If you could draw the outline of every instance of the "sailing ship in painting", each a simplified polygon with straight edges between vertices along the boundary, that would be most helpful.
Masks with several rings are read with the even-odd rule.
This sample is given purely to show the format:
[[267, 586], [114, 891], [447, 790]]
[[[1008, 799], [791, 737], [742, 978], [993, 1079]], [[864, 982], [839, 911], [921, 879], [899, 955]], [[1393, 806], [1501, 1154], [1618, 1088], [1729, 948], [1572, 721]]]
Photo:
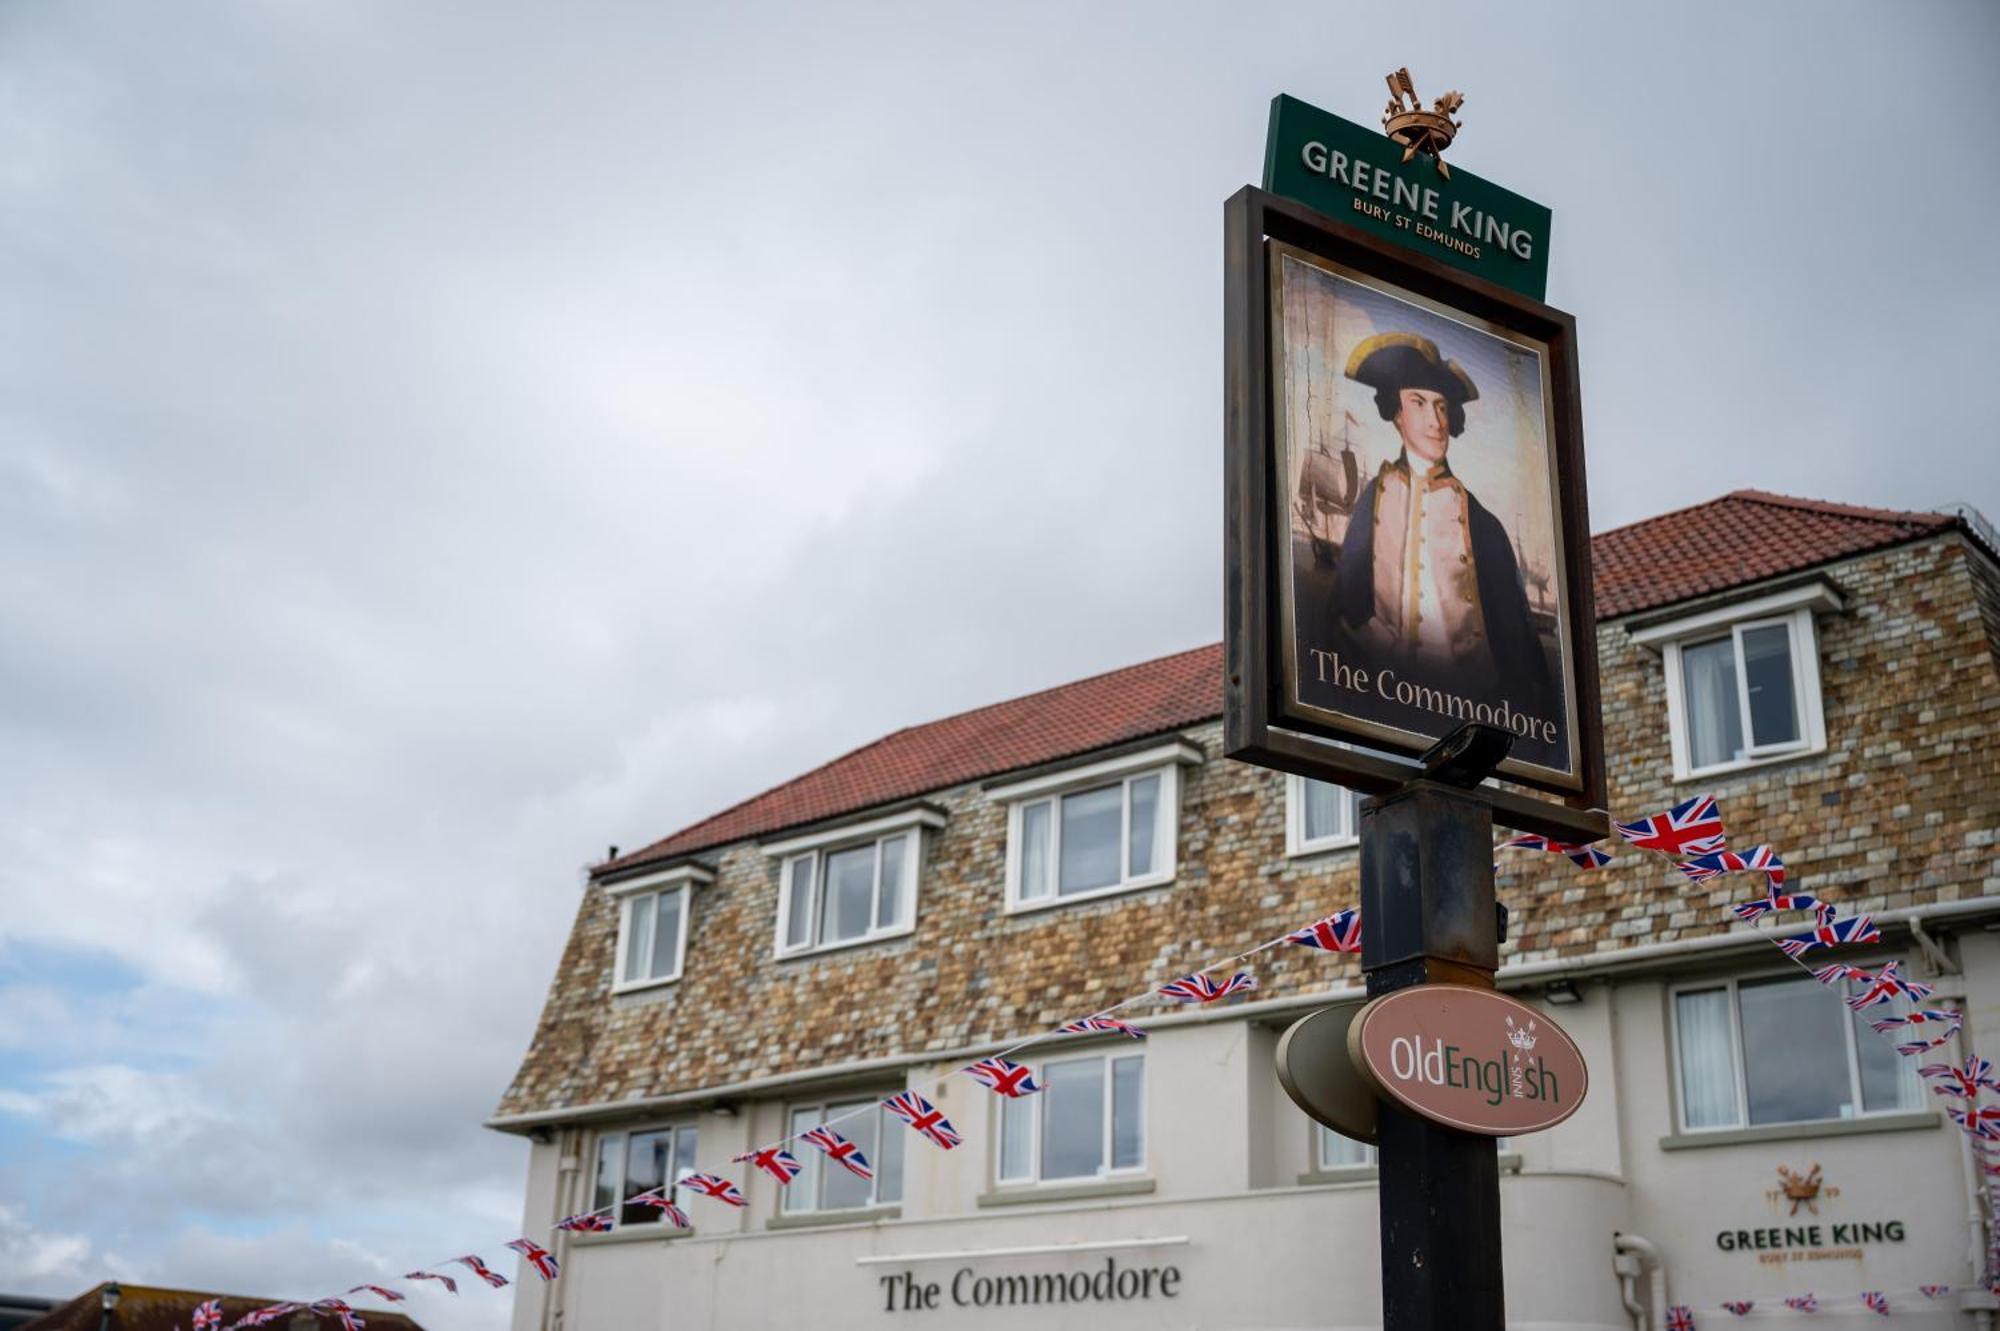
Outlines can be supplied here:
[[1316, 436], [1303, 461], [1294, 502], [1295, 512], [1310, 541], [1314, 564], [1328, 570], [1336, 564], [1348, 519], [1359, 497], [1361, 489], [1359, 458], [1353, 447], [1349, 431], [1358, 422], [1351, 412], [1344, 412], [1341, 453], [1336, 458], [1324, 439]]

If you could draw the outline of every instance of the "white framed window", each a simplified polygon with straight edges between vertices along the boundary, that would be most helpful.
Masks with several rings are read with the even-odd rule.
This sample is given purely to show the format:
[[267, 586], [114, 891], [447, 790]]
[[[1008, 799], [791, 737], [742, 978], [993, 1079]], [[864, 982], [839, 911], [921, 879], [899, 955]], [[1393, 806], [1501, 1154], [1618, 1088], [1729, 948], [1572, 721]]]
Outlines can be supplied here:
[[1358, 846], [1359, 806], [1361, 797], [1359, 793], [1334, 784], [1292, 774], [1286, 774], [1286, 853], [1290, 858]]
[[1677, 1109], [1682, 1130], [1689, 1133], [1784, 1123], [1841, 1120], [1916, 1109], [1923, 1102], [1914, 1061], [1897, 1055], [1892, 1042], [1871, 1031], [1868, 1022], [1907, 1007], [1907, 1001], [1851, 1013], [1837, 994], [1803, 973], [1786, 972], [1676, 987], [1671, 993]]
[[844, 828], [764, 845], [762, 851], [780, 862], [775, 952], [780, 958], [877, 941], [913, 931], [924, 828], [942, 827], [943, 815], [923, 806]]
[[1676, 780], [1691, 779], [1825, 750], [1826, 740], [1814, 612], [1840, 607], [1839, 599], [1824, 585], [1816, 584], [1633, 632], [1634, 641], [1661, 651], [1668, 703], [1670, 739]]
[[[610, 1208], [640, 1194], [652, 1192], [665, 1184], [675, 1184], [694, 1170], [699, 1131], [693, 1122], [597, 1134], [592, 1206], [596, 1209]], [[615, 1219], [620, 1226], [664, 1223], [663, 1211], [646, 1206], [620, 1205]], [[668, 1200], [677, 1200], [677, 1189], [669, 1188]]]
[[1144, 1054], [1128, 1053], [1047, 1060], [1036, 1067], [1035, 1076], [1045, 1089], [1029, 1096], [997, 1100], [1000, 1126], [995, 1175], [1001, 1184], [1016, 1185], [1088, 1180], [1140, 1173], [1145, 1167]]
[[792, 1147], [802, 1166], [802, 1172], [782, 1190], [782, 1207], [785, 1214], [812, 1214], [890, 1206], [902, 1201], [904, 1149], [908, 1128], [880, 1105], [881, 1096], [791, 1106], [788, 1131], [795, 1136], [836, 1118], [833, 1129], [856, 1146], [871, 1165], [874, 1177], [864, 1180], [808, 1144]]
[[712, 881], [713, 874], [697, 865], [685, 865], [609, 886], [606, 890], [619, 901], [620, 914], [613, 991], [621, 992], [669, 983], [681, 977], [685, 960], [694, 887]]
[[1007, 910], [1031, 910], [1169, 883], [1175, 876], [1181, 766], [1200, 762], [1200, 751], [1181, 741], [1045, 777], [989, 788], [991, 798], [1008, 804]]
[[1322, 1171], [1376, 1166], [1378, 1160], [1376, 1147], [1371, 1144], [1348, 1137], [1323, 1124], [1315, 1123], [1315, 1167]]

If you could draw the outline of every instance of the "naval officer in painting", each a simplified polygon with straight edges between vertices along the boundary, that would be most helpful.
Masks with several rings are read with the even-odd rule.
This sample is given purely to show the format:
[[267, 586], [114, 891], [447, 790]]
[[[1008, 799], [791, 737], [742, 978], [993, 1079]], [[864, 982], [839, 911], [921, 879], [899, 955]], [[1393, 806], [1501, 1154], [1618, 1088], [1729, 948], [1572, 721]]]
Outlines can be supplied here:
[[1391, 661], [1435, 686], [1509, 702], [1515, 710], [1542, 716], [1556, 715], [1546, 655], [1532, 621], [1511, 541], [1502, 525], [1452, 472], [1447, 454], [1465, 427], [1465, 404], [1478, 398], [1477, 386], [1457, 363], [1442, 357], [1435, 343], [1414, 333], [1392, 332], [1367, 338], [1353, 350], [1344, 375], [1373, 390], [1377, 410], [1400, 434], [1402, 450], [1364, 489], [1351, 515], [1338, 563], [1337, 616], [1377, 660]]

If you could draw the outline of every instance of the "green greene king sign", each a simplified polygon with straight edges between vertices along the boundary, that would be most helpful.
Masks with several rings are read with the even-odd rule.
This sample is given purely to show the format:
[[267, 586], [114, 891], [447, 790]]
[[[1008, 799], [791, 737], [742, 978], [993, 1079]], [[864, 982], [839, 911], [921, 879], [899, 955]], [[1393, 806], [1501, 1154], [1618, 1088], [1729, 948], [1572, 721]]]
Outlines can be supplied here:
[[1551, 210], [1455, 166], [1448, 179], [1423, 155], [1404, 163], [1402, 146], [1379, 133], [1282, 94], [1272, 100], [1263, 187], [1391, 241], [1540, 301], [1545, 297]]

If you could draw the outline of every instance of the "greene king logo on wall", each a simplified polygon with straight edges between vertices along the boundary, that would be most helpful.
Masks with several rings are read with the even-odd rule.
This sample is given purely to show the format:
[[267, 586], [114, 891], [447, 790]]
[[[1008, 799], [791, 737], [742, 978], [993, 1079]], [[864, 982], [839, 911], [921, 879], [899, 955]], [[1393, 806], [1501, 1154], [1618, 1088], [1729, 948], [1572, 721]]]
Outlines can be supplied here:
[[1580, 1050], [1561, 1027], [1534, 1009], [1490, 990], [1461, 985], [1425, 984], [1393, 992], [1367, 1004], [1348, 1029], [1349, 1052], [1357, 1067], [1386, 1095], [1417, 1114], [1461, 1130], [1495, 1136], [1514, 1136], [1549, 1128], [1569, 1117], [1580, 1106], [1587, 1089], [1587, 1071]]

